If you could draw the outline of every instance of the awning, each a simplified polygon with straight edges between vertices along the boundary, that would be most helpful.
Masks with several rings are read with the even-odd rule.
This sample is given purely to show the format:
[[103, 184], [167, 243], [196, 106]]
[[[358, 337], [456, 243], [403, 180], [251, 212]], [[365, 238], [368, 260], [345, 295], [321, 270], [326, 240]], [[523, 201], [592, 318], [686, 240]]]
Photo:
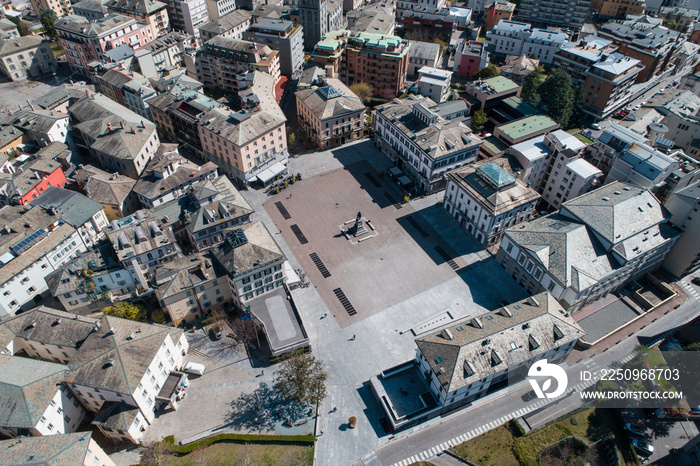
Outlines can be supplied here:
[[399, 177], [398, 176], [398, 181], [401, 186], [406, 186], [411, 184], [411, 181], [407, 176], [403, 175]]
[[287, 167], [281, 162], [277, 162], [257, 175], [257, 179], [264, 184], [265, 184], [270, 180], [281, 173], [285, 171]]
[[402, 174], [401, 170], [397, 167], [393, 167], [389, 169], [389, 173], [397, 178], [401, 176]]

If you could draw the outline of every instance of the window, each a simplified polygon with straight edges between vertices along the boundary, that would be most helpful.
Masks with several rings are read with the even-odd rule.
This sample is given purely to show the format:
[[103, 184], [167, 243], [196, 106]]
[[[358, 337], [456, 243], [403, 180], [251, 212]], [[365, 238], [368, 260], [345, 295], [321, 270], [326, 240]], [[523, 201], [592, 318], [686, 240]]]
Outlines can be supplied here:
[[548, 289], [551, 293], [554, 290], [555, 284], [554, 282], [550, 282], [548, 286]]

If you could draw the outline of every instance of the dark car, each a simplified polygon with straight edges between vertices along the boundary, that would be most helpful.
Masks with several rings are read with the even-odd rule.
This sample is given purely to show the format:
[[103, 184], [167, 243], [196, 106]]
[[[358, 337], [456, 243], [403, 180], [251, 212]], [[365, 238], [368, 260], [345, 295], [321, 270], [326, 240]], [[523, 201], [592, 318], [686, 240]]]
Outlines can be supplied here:
[[654, 451], [654, 447], [643, 441], [639, 439], [633, 439], [632, 442], [633, 445], [639, 454], [647, 457], [652, 455]]
[[697, 286], [700, 286], [700, 277], [695, 277], [691, 279], [691, 283]]
[[528, 402], [537, 397], [536, 393], [534, 391], [530, 391], [521, 396], [521, 399], [526, 402]]
[[638, 424], [630, 423], [626, 423], [625, 425], [625, 429], [633, 435], [637, 436], [642, 437], [646, 434], [644, 434], [644, 429], [640, 426]]

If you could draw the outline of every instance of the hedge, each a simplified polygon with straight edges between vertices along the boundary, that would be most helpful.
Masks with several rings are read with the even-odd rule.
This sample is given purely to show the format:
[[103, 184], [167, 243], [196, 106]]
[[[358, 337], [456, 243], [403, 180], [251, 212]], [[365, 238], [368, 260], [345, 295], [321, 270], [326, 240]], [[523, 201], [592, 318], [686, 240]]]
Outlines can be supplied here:
[[272, 444], [291, 444], [314, 445], [316, 438], [312, 435], [267, 435], [245, 434], [216, 434], [196, 441], [186, 445], [179, 445], [174, 442], [174, 436], [166, 436], [163, 440], [167, 447], [174, 452], [182, 454], [187, 454], [198, 448], [204, 447], [221, 442]]

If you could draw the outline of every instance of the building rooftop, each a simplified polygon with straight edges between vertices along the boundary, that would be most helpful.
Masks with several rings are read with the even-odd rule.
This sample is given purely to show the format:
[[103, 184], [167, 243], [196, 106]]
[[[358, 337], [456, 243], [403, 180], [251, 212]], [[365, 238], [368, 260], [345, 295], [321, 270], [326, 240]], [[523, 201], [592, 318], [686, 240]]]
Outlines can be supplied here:
[[[217, 275], [210, 259], [201, 255], [196, 254], [185, 257], [177, 258], [158, 267], [154, 273], [156, 285], [156, 296], [161, 300], [178, 294], [187, 290], [191, 290], [199, 284], [207, 281], [216, 279]], [[181, 316], [173, 316], [173, 318], [178, 318]]]
[[[27, 429], [34, 429], [39, 422], [59, 388], [68, 371], [68, 367], [65, 365], [28, 358], [0, 354], [0, 423], [4, 428]], [[3, 462], [7, 461], [4, 454]]]
[[87, 165], [73, 173], [75, 178], [85, 177], [86, 181], [84, 189], [89, 198], [104, 205], [121, 206], [132, 191], [136, 181], [126, 176], [115, 173], [114, 174], [106, 172], [92, 165]]
[[417, 41], [410, 41], [410, 50], [409, 54], [410, 58], [423, 59], [436, 60], [440, 53], [440, 48], [439, 44]]
[[508, 55], [503, 66], [501, 68], [501, 72], [506, 74], [519, 75], [523, 76], [535, 70], [539, 65], [539, 60], [527, 57], [526, 55]]
[[437, 377], [443, 389], [449, 394], [489, 376], [538, 357], [551, 350], [581, 338], [585, 334], [580, 327], [549, 293], [545, 292], [477, 317], [456, 322], [441, 330], [416, 339], [416, 345]]
[[77, 349], [81, 344], [94, 329], [94, 319], [89, 318], [43, 306], [39, 306], [17, 316], [9, 316], [0, 321], [0, 345], [4, 348], [11, 344], [16, 337], [21, 341], [35, 342], [48, 345], [55, 345], [63, 347]]
[[49, 41], [40, 36], [34, 35], [25, 36], [9, 39], [0, 39], [0, 57], [13, 55], [22, 51], [34, 49], [46, 41], [47, 45]]
[[83, 464], [88, 461], [88, 447], [90, 446], [91, 432], [77, 432], [63, 434], [32, 437], [32, 436], [0, 441], [0, 454], [7, 465], [38, 464], [49, 466], [58, 466]]
[[683, 117], [697, 117], [700, 112], [700, 97], [688, 90], [683, 90], [673, 89], [654, 96], [646, 102], [645, 106], [655, 108], [663, 114], [674, 113]]
[[140, 210], [133, 215], [117, 220], [113, 220], [111, 226], [104, 230], [118, 257], [121, 262], [129, 261], [133, 257], [162, 248], [168, 249], [172, 252], [180, 249], [170, 228], [160, 228], [157, 219], [153, 217], [151, 212]]
[[566, 211], [594, 230], [604, 239], [613, 244], [619, 243], [633, 235], [646, 230], [665, 221], [669, 216], [668, 212], [654, 196], [648, 190], [620, 182], [614, 182], [566, 202], [562, 205], [562, 212]]
[[251, 312], [262, 324], [273, 354], [281, 354], [302, 346], [308, 346], [309, 341], [301, 319], [293, 304], [287, 296], [284, 288], [278, 287], [273, 290], [248, 302]]
[[77, 228], [90, 221], [94, 215], [103, 210], [103, 206], [99, 203], [77, 192], [66, 189], [53, 186], [48, 186], [38, 197], [29, 202], [31, 206], [39, 206], [56, 215], [64, 221], [75, 228]]
[[492, 215], [498, 215], [534, 201], [540, 197], [536, 191], [528, 187], [521, 181], [517, 179], [513, 169], [520, 168], [516, 160], [507, 156], [492, 158], [476, 162], [470, 165], [466, 165], [449, 173], [448, 176], [478, 202]]
[[571, 170], [574, 174], [584, 179], [587, 179], [594, 176], [601, 175], [603, 172], [582, 158], [579, 158], [571, 162], [566, 165], [567, 169]]
[[550, 156], [551, 151], [544, 142], [545, 135], [540, 135], [517, 144], [510, 147], [510, 151], [516, 151], [522, 155], [523, 157], [532, 162]]
[[480, 83], [482, 89], [488, 89], [487, 93], [499, 94], [511, 91], [516, 89], [520, 87], [520, 85], [511, 80], [504, 76], [499, 76], [494, 77], [483, 80], [478, 80], [478, 83]]
[[222, 175], [215, 179], [202, 181], [193, 185], [193, 189], [190, 195], [192, 199], [194, 208], [189, 218], [185, 221], [187, 229], [196, 237], [198, 233], [212, 227], [253, 214], [254, 210], [233, 185], [226, 175]]
[[240, 9], [236, 9], [220, 17], [219, 19], [212, 21], [200, 26], [199, 30], [209, 34], [213, 36], [223, 34], [233, 29], [241, 24], [251, 21], [252, 12]]
[[119, 30], [134, 26], [138, 29], [140, 24], [134, 19], [127, 16], [116, 14], [108, 14], [104, 17], [96, 20], [89, 20], [83, 16], [71, 15], [65, 16], [56, 20], [55, 27], [59, 32], [60, 37], [61, 31], [85, 37], [103, 37], [111, 34]]
[[87, 337], [74, 358], [68, 363], [72, 371], [67, 381], [76, 385], [131, 395], [136, 393], [138, 385], [160, 350], [164, 341], [169, 337], [175, 345], [182, 334], [183, 330], [157, 324], [150, 324], [104, 315], [98, 321], [100, 326]]
[[156, 0], [106, 0], [105, 5], [108, 9], [122, 13], [129, 14], [137, 14], [141, 16], [146, 16], [166, 8], [166, 4]]
[[239, 146], [243, 146], [265, 134], [276, 127], [283, 125], [286, 121], [286, 117], [263, 110], [252, 113], [242, 111], [238, 112], [234, 112], [223, 108], [214, 108], [201, 115], [199, 122], [200, 125]]
[[212, 162], [206, 162], [202, 165], [198, 165], [182, 157], [177, 150], [177, 144], [166, 144], [168, 150], [159, 151], [150, 161], [134, 187], [134, 192], [152, 201], [192, 183], [193, 178], [205, 177], [217, 174], [218, 166]]
[[636, 59], [633, 59], [625, 55], [617, 53], [612, 53], [604, 59], [594, 64], [593, 67], [602, 71], [610, 73], [617, 76], [627, 73], [630, 70], [635, 68], [642, 69], [644, 65], [640, 65], [641, 61]]
[[283, 260], [285, 256], [265, 226], [260, 222], [253, 222], [234, 229], [224, 230], [224, 243], [213, 249], [212, 253], [222, 267], [233, 277], [244, 275], [255, 269], [264, 267], [272, 262]]
[[332, 78], [324, 78], [324, 85], [320, 87], [297, 91], [295, 94], [296, 98], [304, 104], [315, 117], [322, 121], [331, 118], [339, 117], [345, 115], [349, 115], [366, 110], [359, 97], [352, 92], [349, 88], [338, 79]]
[[508, 138], [512, 140], [516, 140], [529, 137], [527, 135], [533, 135], [549, 129], [553, 130], [558, 128], [559, 126], [556, 122], [547, 116], [543, 115], [532, 115], [498, 126], [498, 129]]
[[632, 166], [633, 170], [648, 180], [655, 181], [660, 174], [666, 170], [672, 165], [679, 165], [678, 160], [659, 151], [645, 144], [633, 143], [619, 158]]
[[557, 213], [537, 218], [528, 222], [524, 222], [507, 229], [506, 236], [519, 246], [526, 249], [538, 260], [540, 265], [556, 280], [565, 287], [570, 287], [578, 291], [584, 290], [609, 274], [617, 267], [617, 262], [611, 257], [585, 225]]
[[[437, 159], [470, 147], [476, 147], [481, 144], [481, 140], [465, 125], [459, 119], [447, 120], [440, 119], [434, 111], [436, 105], [430, 98], [419, 96], [410, 96], [406, 99], [402, 100], [395, 99], [389, 103], [376, 107], [376, 111], [381, 113], [406, 136], [422, 149], [426, 156]], [[432, 113], [438, 118], [434, 124], [428, 125], [416, 115], [417, 112]]]

